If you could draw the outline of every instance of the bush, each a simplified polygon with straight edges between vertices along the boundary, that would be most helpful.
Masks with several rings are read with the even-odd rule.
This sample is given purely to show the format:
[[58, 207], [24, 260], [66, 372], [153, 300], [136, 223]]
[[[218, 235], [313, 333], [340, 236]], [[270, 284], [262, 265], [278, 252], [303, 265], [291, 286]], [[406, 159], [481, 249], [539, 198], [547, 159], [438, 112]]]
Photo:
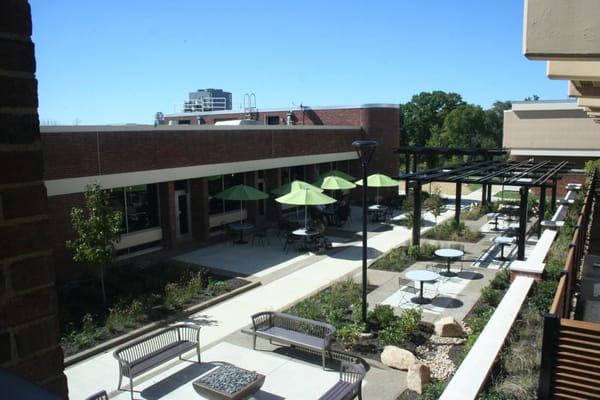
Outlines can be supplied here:
[[393, 271], [400, 272], [404, 270], [413, 263], [415, 259], [409, 256], [407, 248], [401, 246], [393, 249], [388, 253], [384, 256], [378, 259], [372, 266], [372, 268]]
[[418, 309], [406, 309], [400, 317], [396, 318], [393, 322], [385, 328], [379, 331], [379, 339], [382, 345], [391, 345], [404, 346], [407, 340], [418, 331], [422, 313], [422, 311]]
[[480, 297], [481, 301], [493, 307], [497, 307], [500, 302], [501, 298], [502, 298], [503, 292], [500, 290], [495, 289], [490, 286], [485, 286], [481, 291], [481, 295]]
[[450, 220], [436, 226], [424, 235], [426, 237], [438, 240], [455, 241], [461, 241], [474, 242], [479, 240], [482, 236], [480, 232], [471, 230], [466, 227], [464, 223], [456, 224], [456, 220]]
[[346, 350], [350, 350], [356, 346], [359, 342], [360, 336], [364, 329], [364, 326], [361, 324], [352, 323], [343, 325], [336, 331], [336, 337], [341, 341], [343, 345]]
[[427, 243], [423, 243], [420, 247], [420, 259], [423, 260], [428, 260], [433, 258], [435, 254], [435, 251], [439, 249], [439, 245], [436, 245]]
[[226, 290], [227, 286], [226, 282], [222, 281], [209, 280], [207, 285], [206, 290], [207, 295], [212, 296], [218, 295], [219, 294]]
[[316, 299], [310, 298], [302, 301], [296, 304], [290, 311], [291, 313], [299, 316], [304, 318], [316, 320], [322, 319], [322, 311], [320, 305]]
[[396, 317], [391, 306], [387, 305], [376, 305], [373, 311], [371, 311], [369, 318], [370, 319], [374, 320], [379, 328], [383, 328], [389, 326], [393, 322]]
[[121, 305], [117, 305], [113, 308], [109, 308], [109, 313], [105, 321], [106, 328], [111, 332], [122, 332], [129, 328], [133, 327], [145, 317], [144, 312], [145, 312], [143, 304], [139, 300], [134, 300], [127, 306]]
[[494, 278], [490, 283], [491, 288], [499, 290], [507, 290], [511, 283], [511, 274], [509, 269], [502, 269]]
[[428, 384], [426, 385], [423, 391], [421, 398], [423, 400], [436, 400], [440, 398], [447, 385], [448, 382], [444, 381], [437, 380], [433, 380]]
[[558, 284], [555, 280], [543, 280], [538, 282], [537, 282], [533, 290], [533, 294], [529, 297], [529, 303], [541, 313], [548, 312], [553, 301], [554, 297]]
[[408, 254], [408, 256], [414, 260], [418, 260], [420, 258], [421, 254], [420, 246], [416, 245], [410, 245], [407, 252]]
[[65, 341], [81, 349], [91, 347], [104, 336], [105, 332], [102, 328], [97, 328], [91, 314], [87, 313], [82, 317], [82, 327], [79, 332], [74, 330], [67, 334], [64, 338]]

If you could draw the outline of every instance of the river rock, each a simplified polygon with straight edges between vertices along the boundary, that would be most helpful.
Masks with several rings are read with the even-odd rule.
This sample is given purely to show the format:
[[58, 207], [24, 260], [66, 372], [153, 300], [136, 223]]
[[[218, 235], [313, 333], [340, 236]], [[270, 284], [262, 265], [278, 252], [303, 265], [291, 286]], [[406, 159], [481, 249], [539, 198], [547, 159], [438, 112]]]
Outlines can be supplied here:
[[410, 351], [393, 346], [386, 346], [383, 351], [381, 355], [381, 360], [384, 365], [394, 368], [403, 370], [407, 370], [411, 366], [416, 363], [416, 358]]
[[449, 317], [444, 317], [435, 322], [435, 333], [437, 336], [448, 337], [460, 337], [464, 335], [464, 331], [461, 325], [452, 317], [448, 316]]

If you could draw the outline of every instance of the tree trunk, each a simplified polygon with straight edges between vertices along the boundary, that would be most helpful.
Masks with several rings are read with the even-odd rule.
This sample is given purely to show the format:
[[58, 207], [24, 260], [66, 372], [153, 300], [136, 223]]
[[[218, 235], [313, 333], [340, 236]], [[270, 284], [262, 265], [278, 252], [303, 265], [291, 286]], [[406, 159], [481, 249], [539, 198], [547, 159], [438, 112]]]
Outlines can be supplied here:
[[104, 305], [106, 306], [107, 303], [106, 298], [105, 286], [104, 277], [104, 265], [100, 265], [100, 274], [101, 288], [103, 304]]

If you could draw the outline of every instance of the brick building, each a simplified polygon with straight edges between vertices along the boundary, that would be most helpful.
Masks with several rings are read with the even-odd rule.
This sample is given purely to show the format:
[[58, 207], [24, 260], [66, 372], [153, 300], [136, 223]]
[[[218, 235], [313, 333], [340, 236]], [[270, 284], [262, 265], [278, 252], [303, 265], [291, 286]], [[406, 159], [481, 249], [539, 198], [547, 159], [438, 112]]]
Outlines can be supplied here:
[[[0, 398], [14, 390], [25, 390], [27, 384], [14, 377], [7, 376], [5, 369], [62, 397], [67, 397], [66, 381], [63, 371], [63, 355], [59, 343], [56, 291], [54, 285], [55, 277], [53, 257], [51, 249], [46, 192], [43, 182], [43, 161], [37, 110], [38, 106], [36, 67], [33, 44], [31, 40], [32, 29], [30, 7], [26, 0], [5, 0], [0, 2], [0, 123], [3, 127], [0, 131], [0, 381]], [[37, 392], [35, 398], [48, 398], [41, 392]]]
[[[49, 217], [53, 228], [52, 243], [59, 268], [58, 278], [65, 281], [78, 273], [64, 242], [73, 236], [68, 214], [72, 206], [83, 206], [83, 193], [87, 184], [97, 182], [110, 191], [113, 205], [124, 213], [122, 238], [118, 246], [121, 258], [163, 248], [173, 248], [191, 239], [205, 241], [221, 233], [228, 223], [238, 220], [240, 215], [239, 202], [225, 202], [212, 197], [217, 193], [238, 183], [245, 183], [267, 192], [294, 179], [311, 181], [331, 169], [337, 169], [356, 175], [360, 174], [352, 141], [364, 137], [375, 138], [380, 145], [370, 166], [371, 170], [393, 175], [398, 173], [399, 161], [392, 151], [399, 146], [399, 106], [375, 104], [352, 107], [307, 108], [292, 111], [296, 125], [273, 125], [215, 126], [214, 122], [243, 118], [243, 114], [228, 112], [185, 113], [165, 116], [170, 125], [148, 126], [54, 126], [41, 128], [44, 154], [44, 179], [48, 192]], [[242, 212], [248, 220], [258, 226], [277, 220], [281, 207], [271, 198], [265, 201], [246, 203]], [[258, 121], [284, 121], [289, 110], [272, 110], [255, 114]]]

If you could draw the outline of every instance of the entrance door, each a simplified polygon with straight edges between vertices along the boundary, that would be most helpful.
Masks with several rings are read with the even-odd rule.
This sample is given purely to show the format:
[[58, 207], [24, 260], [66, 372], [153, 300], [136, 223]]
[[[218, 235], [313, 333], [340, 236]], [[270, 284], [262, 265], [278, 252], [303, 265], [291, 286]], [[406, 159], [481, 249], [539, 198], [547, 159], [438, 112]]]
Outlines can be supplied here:
[[177, 238], [180, 239], [188, 237], [190, 233], [190, 226], [189, 197], [185, 190], [179, 190], [175, 192], [176, 230], [177, 234]]

